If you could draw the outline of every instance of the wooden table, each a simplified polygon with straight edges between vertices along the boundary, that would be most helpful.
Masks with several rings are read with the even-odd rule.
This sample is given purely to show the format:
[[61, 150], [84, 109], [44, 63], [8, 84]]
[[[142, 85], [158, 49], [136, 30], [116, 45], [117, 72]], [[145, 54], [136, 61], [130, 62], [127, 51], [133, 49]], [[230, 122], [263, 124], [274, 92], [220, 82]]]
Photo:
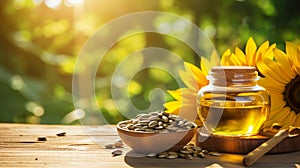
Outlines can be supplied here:
[[[188, 160], [180, 158], [176, 159], [163, 159], [142, 157], [137, 155], [126, 146], [122, 149], [124, 155], [112, 157], [111, 150], [105, 149], [103, 145], [109, 142], [113, 142], [119, 139], [114, 126], [72, 126], [50, 125], [9, 124], [4, 123], [0, 123], [0, 167], [77, 167], [84, 168], [89, 167], [110, 168], [115, 167], [119, 168], [126, 167], [206, 167], [210, 166], [223, 167], [243, 167], [241, 162], [243, 155], [223, 154], [220, 156], [208, 156], [205, 158], [195, 158], [192, 160]], [[288, 167], [295, 168], [296, 164], [300, 164], [300, 152], [292, 152], [294, 153], [271, 155], [266, 155], [254, 165], [251, 167]], [[38, 136], [46, 136], [47, 141], [37, 141]], [[66, 132], [66, 136], [57, 136], [56, 134], [62, 132]]]

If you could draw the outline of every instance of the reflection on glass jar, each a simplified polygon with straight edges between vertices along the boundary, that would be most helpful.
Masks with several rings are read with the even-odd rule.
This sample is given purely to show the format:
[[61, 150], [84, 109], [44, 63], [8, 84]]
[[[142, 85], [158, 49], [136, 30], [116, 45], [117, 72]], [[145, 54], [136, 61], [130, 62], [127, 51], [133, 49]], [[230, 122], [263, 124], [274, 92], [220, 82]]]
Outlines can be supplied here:
[[217, 66], [212, 68], [208, 76], [209, 84], [199, 90], [197, 103], [198, 114], [206, 130], [214, 135], [227, 136], [243, 136], [254, 135], [260, 132], [261, 129], [268, 116], [270, 98], [266, 89], [257, 84], [258, 76], [255, 67], [243, 66]]

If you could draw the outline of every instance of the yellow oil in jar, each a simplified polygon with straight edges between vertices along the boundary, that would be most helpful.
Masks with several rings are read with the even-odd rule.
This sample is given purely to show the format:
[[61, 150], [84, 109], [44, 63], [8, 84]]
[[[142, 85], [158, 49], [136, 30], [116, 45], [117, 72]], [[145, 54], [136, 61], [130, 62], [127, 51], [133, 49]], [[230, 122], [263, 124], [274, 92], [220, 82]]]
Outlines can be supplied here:
[[235, 107], [236, 103], [231, 103], [233, 104], [228, 106], [227, 102], [227, 106], [221, 107], [210, 106], [200, 105], [198, 111], [200, 117], [203, 122], [206, 129], [210, 132], [216, 135], [225, 136], [242, 136], [255, 135], [260, 131], [263, 124], [266, 120], [268, 113], [268, 106], [264, 105], [250, 105], [236, 106]]
[[270, 97], [267, 90], [256, 83], [259, 80], [258, 73], [254, 67], [244, 66], [217, 66], [212, 68], [207, 78], [209, 81], [209, 85], [202, 87], [198, 93], [197, 108], [198, 114], [204, 126], [209, 133], [221, 136], [247, 136], [254, 135], [260, 132], [268, 116], [269, 109]]

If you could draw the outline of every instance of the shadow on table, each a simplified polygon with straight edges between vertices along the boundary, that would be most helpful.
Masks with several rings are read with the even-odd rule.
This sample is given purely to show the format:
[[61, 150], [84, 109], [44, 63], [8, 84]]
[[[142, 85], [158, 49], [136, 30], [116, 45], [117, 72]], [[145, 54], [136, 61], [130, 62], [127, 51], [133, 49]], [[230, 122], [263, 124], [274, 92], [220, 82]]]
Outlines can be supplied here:
[[150, 158], [148, 157], [144, 154], [137, 153], [132, 150], [128, 152], [127, 152], [124, 158], [125, 162], [130, 166], [135, 167], [208, 167], [213, 165], [217, 163], [209, 159], [195, 158], [191, 160], [187, 160], [183, 158], [169, 159]]

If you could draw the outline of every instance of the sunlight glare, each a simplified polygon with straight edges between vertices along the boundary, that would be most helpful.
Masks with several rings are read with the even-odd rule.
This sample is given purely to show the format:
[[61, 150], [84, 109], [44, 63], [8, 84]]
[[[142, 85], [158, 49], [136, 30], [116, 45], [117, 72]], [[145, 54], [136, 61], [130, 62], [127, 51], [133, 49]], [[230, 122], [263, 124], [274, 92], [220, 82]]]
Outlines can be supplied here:
[[248, 128], [247, 133], [251, 134], [253, 131], [254, 126], [250, 125]]
[[58, 7], [61, 3], [61, 0], [45, 0], [45, 2], [46, 6], [52, 9], [54, 9]]
[[69, 7], [79, 5], [83, 3], [83, 0], [65, 0], [64, 2], [65, 6]]
[[43, 0], [32, 0], [33, 3], [37, 6], [42, 4]]

